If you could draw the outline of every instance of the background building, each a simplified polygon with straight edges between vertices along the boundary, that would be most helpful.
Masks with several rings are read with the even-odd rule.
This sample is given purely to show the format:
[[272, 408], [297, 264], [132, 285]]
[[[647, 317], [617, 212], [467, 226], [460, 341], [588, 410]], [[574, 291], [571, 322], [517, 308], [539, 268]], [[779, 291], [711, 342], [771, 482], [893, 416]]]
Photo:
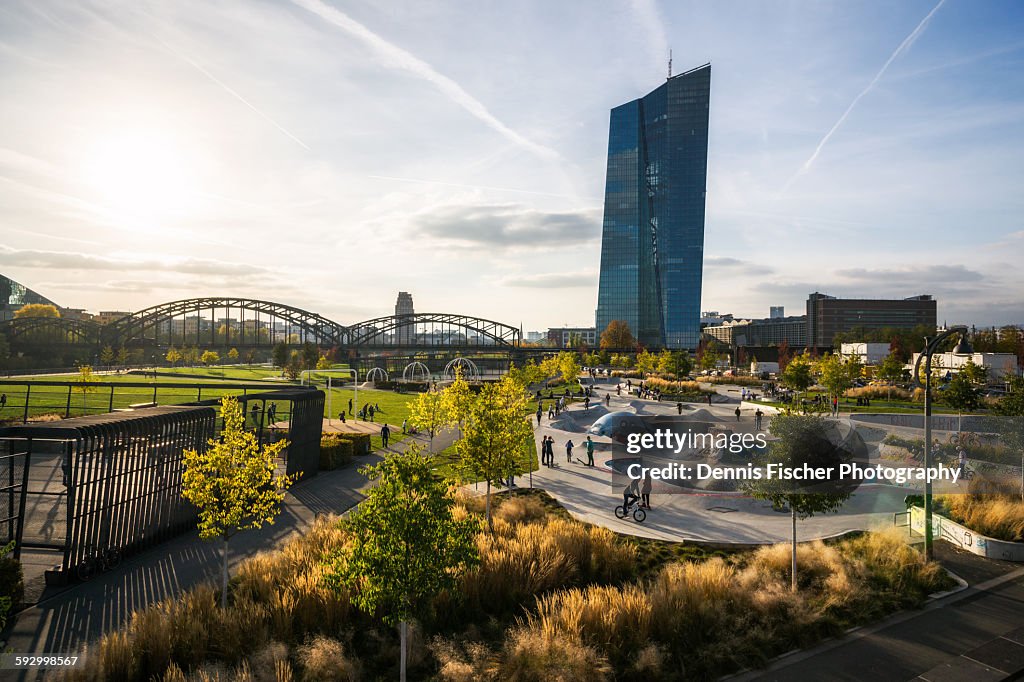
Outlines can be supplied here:
[[837, 333], [854, 331], [860, 329], [900, 328], [909, 329], [919, 326], [936, 327], [936, 302], [931, 295], [920, 295], [903, 299], [842, 299], [815, 292], [807, 298], [807, 329], [808, 345], [818, 348], [832, 348]]
[[770, 313], [769, 317], [772, 319], [782, 318], [785, 317], [784, 306], [770, 306]]
[[[414, 316], [414, 311], [413, 300], [411, 294], [407, 292], [399, 292], [395, 307], [395, 316]], [[399, 325], [396, 329], [396, 341], [401, 344], [412, 344], [415, 340], [415, 326], [411, 324], [407, 325]]]
[[624, 320], [640, 343], [649, 347], [696, 348], [700, 337], [700, 309], [704, 234], [710, 82], [710, 64], [672, 77], [646, 96], [611, 110], [596, 328], [603, 331], [611, 320]]
[[856, 342], [854, 343], [842, 343], [840, 349], [840, 355], [845, 358], [850, 357], [857, 357], [861, 364], [868, 365], [879, 365], [890, 353], [890, 343], [876, 343]]
[[60, 309], [58, 305], [52, 301], [17, 282], [0, 274], [0, 320], [12, 319], [16, 311], [26, 304], [37, 304], [52, 305]]
[[[1008, 377], [1019, 375], [1019, 368], [1016, 355], [1009, 353], [982, 353], [958, 354], [951, 352], [935, 353], [932, 357], [932, 371], [941, 374], [956, 374], [968, 361], [972, 361], [976, 365], [987, 369], [987, 378], [990, 383], [1000, 383]], [[909, 364], [909, 369], [915, 367], [920, 353], [914, 353]]]
[[547, 335], [547, 340], [550, 345], [561, 347], [569, 347], [573, 344], [573, 339], [578, 337], [580, 343], [585, 346], [592, 348], [597, 347], [598, 343], [598, 335], [597, 330], [593, 327], [564, 327], [560, 328], [549, 328]]

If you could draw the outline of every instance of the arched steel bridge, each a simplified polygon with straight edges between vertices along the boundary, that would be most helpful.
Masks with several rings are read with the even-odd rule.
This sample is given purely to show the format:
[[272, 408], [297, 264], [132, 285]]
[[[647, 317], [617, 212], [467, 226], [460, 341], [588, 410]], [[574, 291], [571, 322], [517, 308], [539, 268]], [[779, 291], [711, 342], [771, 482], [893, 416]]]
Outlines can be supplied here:
[[183, 346], [240, 348], [272, 345], [282, 341], [292, 345], [310, 342], [322, 347], [381, 349], [503, 349], [519, 347], [521, 341], [519, 328], [492, 320], [452, 313], [423, 313], [379, 317], [346, 326], [313, 312], [280, 303], [246, 298], [214, 297], [179, 300], [152, 306], [103, 325], [69, 318], [18, 318], [0, 322], [0, 331], [12, 345], [49, 343], [54, 344], [124, 347]]

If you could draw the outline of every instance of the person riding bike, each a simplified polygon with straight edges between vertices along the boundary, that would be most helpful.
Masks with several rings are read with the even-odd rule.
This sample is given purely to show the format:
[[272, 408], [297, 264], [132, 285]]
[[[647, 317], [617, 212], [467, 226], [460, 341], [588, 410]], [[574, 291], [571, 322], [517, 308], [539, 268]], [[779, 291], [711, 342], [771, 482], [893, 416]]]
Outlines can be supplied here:
[[630, 482], [623, 491], [623, 498], [624, 500], [623, 509], [627, 514], [633, 503], [640, 499], [639, 490], [639, 481], [636, 479], [631, 479]]

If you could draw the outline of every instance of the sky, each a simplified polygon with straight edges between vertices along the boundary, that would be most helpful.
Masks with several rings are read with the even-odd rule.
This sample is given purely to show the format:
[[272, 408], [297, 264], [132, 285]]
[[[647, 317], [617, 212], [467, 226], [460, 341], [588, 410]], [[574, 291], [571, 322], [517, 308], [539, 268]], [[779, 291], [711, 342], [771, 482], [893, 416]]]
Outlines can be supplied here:
[[1017, 0], [627, 2], [563, 1], [175, 0], [171, 2], [13, 0], [0, 4], [0, 272], [69, 308], [135, 310], [167, 301], [200, 296], [247, 296], [303, 307], [345, 324], [392, 313], [398, 290], [411, 291], [418, 311], [470, 314], [536, 330], [563, 325], [593, 326], [596, 301], [609, 110], [664, 83], [671, 48], [675, 73], [712, 62], [712, 84], [702, 309], [765, 318], [771, 304], [802, 315], [808, 292], [898, 298], [929, 292], [938, 298], [939, 322], [985, 325], [1024, 322], [1024, 8]]

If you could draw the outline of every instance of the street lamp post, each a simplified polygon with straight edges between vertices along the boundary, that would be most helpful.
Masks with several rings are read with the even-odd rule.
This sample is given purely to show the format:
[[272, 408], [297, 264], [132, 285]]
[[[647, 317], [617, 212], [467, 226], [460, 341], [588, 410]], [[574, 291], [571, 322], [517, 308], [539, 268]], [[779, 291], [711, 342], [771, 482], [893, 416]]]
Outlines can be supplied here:
[[942, 342], [956, 334], [960, 334], [960, 340], [953, 352], [958, 355], [967, 355], [973, 352], [967, 338], [968, 330], [966, 326], [953, 326], [933, 338], [924, 337], [925, 345], [915, 364], [913, 377], [914, 385], [920, 387], [920, 366], [923, 359], [925, 361], [924, 406], [924, 467], [926, 472], [924, 496], [925, 556], [928, 561], [934, 558], [932, 516], [933, 518], [933, 499], [931, 478], [927, 474], [932, 465], [931, 417], [932, 412], [931, 397], [931, 373], [932, 356]]
[[329, 425], [333, 425], [332, 399], [331, 382], [331, 374], [336, 373], [347, 374], [353, 376], [354, 398], [354, 409], [353, 418], [358, 408], [358, 370], [349, 368], [347, 369], [305, 370], [302, 375], [303, 384], [305, 384], [311, 373], [319, 373], [328, 374], [327, 383], [328, 421]]

